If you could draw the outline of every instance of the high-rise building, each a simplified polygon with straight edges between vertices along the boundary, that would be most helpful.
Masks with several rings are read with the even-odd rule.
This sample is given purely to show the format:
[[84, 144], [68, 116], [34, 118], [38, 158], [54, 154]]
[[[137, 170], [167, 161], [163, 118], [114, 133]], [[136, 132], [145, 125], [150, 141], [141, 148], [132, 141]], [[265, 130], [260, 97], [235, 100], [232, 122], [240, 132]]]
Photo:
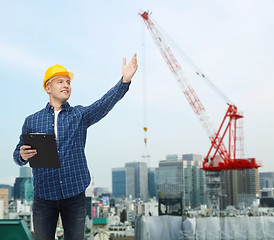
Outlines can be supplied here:
[[126, 167], [122, 168], [113, 168], [112, 171], [112, 193], [114, 197], [125, 197], [130, 196], [134, 198], [135, 198], [135, 179], [134, 168], [130, 167]]
[[135, 189], [134, 187], [135, 193], [135, 198], [139, 198], [145, 201], [148, 199], [148, 176], [147, 163], [145, 162], [133, 162], [129, 163], [126, 163], [125, 165], [126, 169], [128, 167], [132, 167], [134, 170], [134, 175]]
[[31, 168], [26, 166], [20, 168], [20, 177], [18, 177], [15, 179], [14, 188], [14, 199], [17, 200], [23, 200], [32, 201], [33, 199], [33, 180]]
[[126, 197], [126, 169], [124, 168], [113, 168], [112, 171], [112, 195], [115, 197]]
[[31, 201], [33, 200], [33, 178], [25, 177], [17, 177], [14, 186], [14, 197], [15, 201], [17, 199]]
[[127, 166], [125, 167], [126, 171], [126, 196], [132, 196], [130, 197], [134, 198], [136, 197], [135, 188], [135, 171], [133, 167]]
[[155, 168], [148, 168], [148, 194], [150, 198], [152, 198], [156, 196], [156, 191], [155, 176]]
[[20, 169], [20, 177], [25, 178], [31, 178], [32, 176], [32, 169], [30, 167], [26, 166], [22, 167]]
[[192, 199], [189, 195], [190, 200], [191, 198], [192, 200], [192, 207], [199, 206], [206, 203], [206, 197], [205, 190], [206, 192], [205, 185], [205, 172], [201, 169], [202, 167], [203, 159], [202, 155], [198, 154], [182, 154], [182, 159], [187, 161], [191, 161], [193, 163], [190, 165], [192, 171], [185, 171], [192, 175], [191, 176], [192, 182], [188, 182], [188, 188], [191, 189], [191, 185], [192, 185], [193, 193]]
[[260, 189], [267, 188], [274, 188], [274, 172], [260, 172], [259, 175], [259, 179]]
[[257, 169], [246, 169], [242, 170], [228, 170], [220, 172], [221, 185], [220, 196], [220, 208], [221, 210], [225, 209], [229, 205], [237, 207], [245, 206], [249, 206], [253, 204], [259, 197], [259, 178]]
[[201, 170], [202, 159], [201, 155], [188, 154], [186, 155], [170, 155], [166, 156], [166, 160], [160, 161], [157, 179], [157, 192], [162, 196], [182, 196], [183, 207], [189, 206], [193, 208], [205, 203], [205, 176], [203, 170]]
[[112, 171], [112, 193], [114, 197], [126, 197], [139, 198], [143, 200], [147, 200], [148, 196], [148, 173], [147, 164], [144, 162], [133, 162], [131, 163], [126, 163], [124, 168], [113, 168]]

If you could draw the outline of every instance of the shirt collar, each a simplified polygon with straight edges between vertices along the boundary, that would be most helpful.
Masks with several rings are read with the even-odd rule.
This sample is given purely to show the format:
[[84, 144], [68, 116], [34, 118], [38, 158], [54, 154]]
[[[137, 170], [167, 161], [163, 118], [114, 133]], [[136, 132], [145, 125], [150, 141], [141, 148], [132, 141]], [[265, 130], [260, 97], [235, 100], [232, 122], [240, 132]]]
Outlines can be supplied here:
[[70, 111], [70, 107], [71, 108], [69, 103], [67, 102], [61, 106], [62, 110], [68, 111], [69, 109]]
[[[61, 109], [65, 111], [67, 111], [71, 109], [71, 107], [69, 103], [67, 102], [61, 106]], [[53, 111], [54, 111], [54, 107], [52, 106], [48, 103], [47, 104], [45, 108], [48, 112]]]

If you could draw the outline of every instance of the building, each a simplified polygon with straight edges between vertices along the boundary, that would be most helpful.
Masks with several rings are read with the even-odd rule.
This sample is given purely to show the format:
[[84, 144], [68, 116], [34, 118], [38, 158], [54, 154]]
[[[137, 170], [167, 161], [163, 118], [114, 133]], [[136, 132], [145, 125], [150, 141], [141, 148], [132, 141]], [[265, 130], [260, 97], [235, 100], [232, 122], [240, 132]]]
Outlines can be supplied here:
[[32, 171], [30, 167], [21, 167], [20, 170], [20, 176], [15, 179], [14, 188], [14, 199], [17, 200], [21, 200], [32, 201], [33, 199], [33, 182]]
[[220, 209], [222, 210], [229, 206], [233, 206], [237, 208], [251, 206], [259, 197], [259, 180], [258, 169], [245, 169], [241, 170], [228, 170], [220, 172], [221, 185], [220, 198]]
[[12, 186], [4, 184], [0, 184], [0, 189], [8, 189], [9, 194], [9, 198], [7, 199], [11, 200], [13, 198], [14, 194], [14, 190]]
[[90, 218], [88, 219], [92, 219], [92, 197], [86, 197], [86, 215]]
[[126, 192], [126, 169], [124, 168], [113, 168], [112, 171], [112, 195], [115, 197], [124, 197], [127, 195]]
[[5, 215], [4, 204], [4, 200], [0, 199], [0, 219], [5, 219]]
[[24, 200], [31, 201], [33, 200], [33, 178], [25, 177], [19, 177], [17, 178], [16, 178], [14, 186], [14, 199]]
[[3, 218], [8, 211], [9, 203], [9, 189], [0, 189], [0, 201], [2, 201], [2, 205], [1, 209], [2, 209], [1, 211], [2, 213], [0, 217]]
[[259, 172], [259, 176], [260, 194], [260, 206], [263, 207], [274, 207], [274, 172], [261, 172], [260, 174]]
[[156, 186], [155, 179], [156, 181], [155, 176], [155, 168], [148, 168], [148, 194], [149, 198], [157, 197], [156, 196]]
[[260, 173], [259, 174], [259, 179], [260, 189], [267, 188], [274, 188], [274, 172], [262, 172]]
[[124, 168], [113, 168], [112, 171], [112, 193], [114, 197], [122, 197], [139, 198], [143, 200], [147, 200], [148, 198], [148, 173], [147, 164], [144, 162], [134, 162], [130, 163], [126, 163]]
[[202, 156], [194, 154], [189, 154], [185, 155], [167, 155], [165, 160], [159, 162], [159, 166], [158, 175], [155, 179], [157, 179], [157, 195], [171, 197], [169, 198], [180, 196], [182, 199], [183, 207], [189, 207], [194, 208], [206, 203], [205, 202], [205, 177], [204, 172], [201, 168], [202, 160]]
[[25, 178], [32, 178], [32, 169], [30, 167], [24, 166], [25, 167], [21, 167], [20, 170], [20, 177]]
[[94, 195], [95, 197], [99, 197], [101, 195], [105, 193], [109, 193], [109, 192], [108, 188], [96, 187], [94, 189]]
[[[193, 182], [187, 181], [188, 185], [188, 188], [193, 188], [192, 206], [195, 207], [202, 205], [206, 203], [206, 196], [205, 177], [205, 173], [202, 169], [203, 159], [202, 155], [196, 154], [183, 154], [182, 157], [183, 160], [192, 162], [191, 163], [191, 170], [187, 171], [189, 175], [191, 175], [190, 180], [191, 178]], [[188, 197], [191, 198], [191, 197], [192, 196]]]
[[134, 168], [130, 167], [126, 167], [122, 168], [113, 168], [112, 171], [112, 195], [115, 197], [126, 197], [130, 196], [134, 198], [135, 198], [135, 179]]
[[274, 188], [262, 188], [264, 189], [260, 189], [260, 206], [263, 207], [274, 208]]
[[125, 166], [126, 168], [130, 167], [133, 168], [134, 174], [134, 193], [133, 197], [135, 198], [139, 198], [145, 201], [148, 199], [148, 174], [147, 163], [145, 162], [134, 162], [130, 163], [126, 163]]

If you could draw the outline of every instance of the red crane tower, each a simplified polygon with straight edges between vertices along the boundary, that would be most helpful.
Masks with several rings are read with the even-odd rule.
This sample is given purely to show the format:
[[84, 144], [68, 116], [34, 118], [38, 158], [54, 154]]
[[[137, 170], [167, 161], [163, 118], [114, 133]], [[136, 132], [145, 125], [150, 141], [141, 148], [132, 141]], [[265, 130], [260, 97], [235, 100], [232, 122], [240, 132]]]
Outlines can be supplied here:
[[[161, 32], [158, 29], [151, 19], [148, 12], [143, 12], [139, 14], [143, 19], [155, 43], [176, 80], [181, 88], [189, 103], [205, 130], [211, 142], [211, 146], [203, 163], [203, 170], [208, 171], [233, 170], [234, 169], [250, 169], [254, 168], [256, 169], [261, 166], [256, 163], [256, 158], [236, 158], [236, 151], [237, 149], [236, 144], [238, 139], [237, 132], [237, 120], [243, 118], [243, 115], [239, 113], [237, 107], [229, 102], [228, 104], [228, 108], [220, 126], [218, 130], [214, 129], [209, 117], [206, 112], [204, 107], [186, 77], [180, 65], [173, 54], [170, 48], [166, 43]], [[205, 75], [199, 72], [195, 72], [201, 77], [205, 79]], [[224, 142], [225, 138], [228, 134], [227, 148]]]

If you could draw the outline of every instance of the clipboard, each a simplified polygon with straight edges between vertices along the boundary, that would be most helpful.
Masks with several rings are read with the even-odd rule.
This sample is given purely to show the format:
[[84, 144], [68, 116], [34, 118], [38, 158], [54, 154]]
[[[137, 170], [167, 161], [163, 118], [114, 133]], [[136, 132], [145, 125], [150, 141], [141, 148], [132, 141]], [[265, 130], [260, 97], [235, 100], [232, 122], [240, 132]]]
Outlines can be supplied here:
[[60, 164], [55, 137], [54, 134], [35, 133], [31, 133], [29, 134], [22, 134], [23, 142], [24, 140], [24, 145], [28, 145], [37, 150], [37, 154], [28, 160], [29, 162], [30, 167], [35, 168], [61, 168]]

